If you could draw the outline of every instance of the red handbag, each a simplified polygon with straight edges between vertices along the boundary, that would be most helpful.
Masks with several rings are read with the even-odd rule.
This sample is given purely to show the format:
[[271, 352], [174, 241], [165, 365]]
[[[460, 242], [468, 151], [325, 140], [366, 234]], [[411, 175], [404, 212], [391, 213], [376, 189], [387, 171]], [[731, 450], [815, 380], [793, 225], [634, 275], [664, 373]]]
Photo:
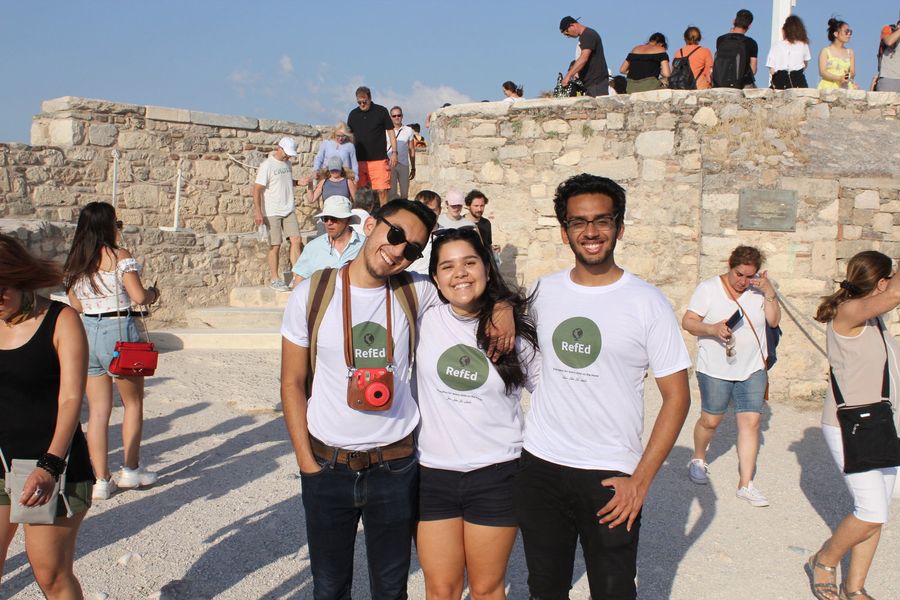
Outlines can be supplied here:
[[[119, 332], [119, 338], [114, 347], [113, 357], [107, 370], [110, 374], [122, 376], [154, 376], [158, 361], [158, 353], [150, 341], [149, 334], [144, 317], [145, 312], [149, 313], [149, 304], [145, 311], [138, 313], [142, 320], [144, 332], [146, 336], [146, 342], [135, 342], [123, 341], [123, 333], [121, 316], [118, 320]], [[116, 296], [117, 304], [117, 310], [121, 312], [121, 308], [118, 304], [119, 279], [117, 273], [117, 292]]]
[[108, 369], [109, 373], [122, 376], [152, 376], [157, 368], [158, 358], [158, 353], [154, 348], [153, 342], [135, 342], [117, 341], [115, 347], [112, 359]]

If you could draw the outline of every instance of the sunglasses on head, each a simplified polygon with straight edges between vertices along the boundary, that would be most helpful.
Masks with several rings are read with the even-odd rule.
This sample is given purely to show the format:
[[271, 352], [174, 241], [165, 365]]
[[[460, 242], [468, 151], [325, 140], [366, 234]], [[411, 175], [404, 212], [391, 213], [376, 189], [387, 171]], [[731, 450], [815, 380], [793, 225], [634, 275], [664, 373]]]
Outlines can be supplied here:
[[421, 258], [423, 254], [423, 248], [417, 244], [407, 240], [405, 232], [400, 228], [392, 224], [384, 217], [380, 217], [379, 220], [386, 224], [389, 228], [387, 234], [387, 240], [390, 245], [397, 245], [406, 244], [402, 254], [405, 259], [411, 262]]
[[476, 237], [481, 241], [481, 234], [476, 225], [466, 225], [458, 228], [444, 228], [433, 231], [431, 236], [433, 241], [454, 232], [461, 232], [468, 235], [462, 237]]

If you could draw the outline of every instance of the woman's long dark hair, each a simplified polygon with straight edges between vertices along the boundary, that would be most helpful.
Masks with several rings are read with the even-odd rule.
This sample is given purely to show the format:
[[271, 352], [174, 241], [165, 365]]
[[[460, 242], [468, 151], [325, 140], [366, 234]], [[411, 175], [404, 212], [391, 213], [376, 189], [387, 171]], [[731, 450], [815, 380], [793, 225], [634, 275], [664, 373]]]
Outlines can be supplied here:
[[114, 251], [118, 248], [116, 241], [116, 215], [113, 206], [105, 202], [90, 202], [80, 212], [72, 245], [64, 265], [65, 286], [67, 293], [79, 279], [86, 276], [95, 292], [99, 291], [95, 279], [101, 259], [102, 249], [108, 248]]
[[58, 264], [50, 260], [39, 258], [30, 253], [22, 243], [12, 236], [0, 233], [0, 286], [13, 288], [18, 290], [31, 291], [42, 288], [55, 287], [62, 281], [62, 274]]
[[[471, 245], [484, 264], [488, 278], [484, 293], [480, 299], [476, 337], [478, 347], [485, 351], [489, 343], [486, 329], [491, 320], [496, 303], [504, 301], [511, 304], [517, 337], [529, 343], [536, 351], [538, 347], [537, 332], [533, 319], [526, 312], [530, 301], [519, 288], [511, 287], [501, 276], [490, 251], [483, 242], [477, 228], [473, 226], [438, 231], [432, 244], [429, 273], [434, 279], [437, 269], [441, 248], [446, 244], [453, 241], [463, 241]], [[503, 355], [494, 365], [505, 384], [506, 393], [510, 393], [515, 389], [524, 386], [527, 378], [519, 353], [512, 351]], [[438, 289], [438, 293], [443, 302], [447, 301]]]
[[868, 296], [875, 288], [880, 280], [890, 277], [892, 269], [892, 259], [879, 251], [869, 250], [857, 253], [848, 261], [846, 278], [841, 282], [838, 290], [832, 294], [824, 297], [817, 310], [815, 318], [818, 322], [826, 323], [833, 320], [836, 316], [839, 305], [849, 300]]

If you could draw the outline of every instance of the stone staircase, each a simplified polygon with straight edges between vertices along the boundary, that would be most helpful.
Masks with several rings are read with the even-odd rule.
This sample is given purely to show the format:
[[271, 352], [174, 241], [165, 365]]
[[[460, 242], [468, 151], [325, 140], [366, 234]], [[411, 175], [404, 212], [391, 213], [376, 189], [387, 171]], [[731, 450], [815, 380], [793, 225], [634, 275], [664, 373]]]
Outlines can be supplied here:
[[234, 288], [229, 295], [229, 306], [191, 309], [185, 312], [188, 328], [151, 331], [151, 339], [159, 350], [198, 349], [259, 349], [278, 350], [281, 346], [280, 328], [284, 309], [291, 294], [284, 292], [277, 292], [267, 286]]

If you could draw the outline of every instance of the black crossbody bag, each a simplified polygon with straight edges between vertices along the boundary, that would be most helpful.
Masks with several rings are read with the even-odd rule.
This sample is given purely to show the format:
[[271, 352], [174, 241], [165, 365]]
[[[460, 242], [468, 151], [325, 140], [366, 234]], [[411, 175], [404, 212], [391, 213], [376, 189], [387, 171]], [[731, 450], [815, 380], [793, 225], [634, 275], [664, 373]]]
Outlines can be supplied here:
[[876, 469], [900, 466], [900, 441], [897, 434], [890, 397], [890, 387], [887, 344], [884, 340], [884, 328], [879, 317], [875, 319], [885, 348], [886, 356], [884, 368], [880, 402], [855, 406], [847, 406], [841, 393], [832, 369], [830, 369], [830, 378], [837, 409], [837, 417], [841, 431], [844, 460], [843, 472], [847, 474], [858, 473]]

